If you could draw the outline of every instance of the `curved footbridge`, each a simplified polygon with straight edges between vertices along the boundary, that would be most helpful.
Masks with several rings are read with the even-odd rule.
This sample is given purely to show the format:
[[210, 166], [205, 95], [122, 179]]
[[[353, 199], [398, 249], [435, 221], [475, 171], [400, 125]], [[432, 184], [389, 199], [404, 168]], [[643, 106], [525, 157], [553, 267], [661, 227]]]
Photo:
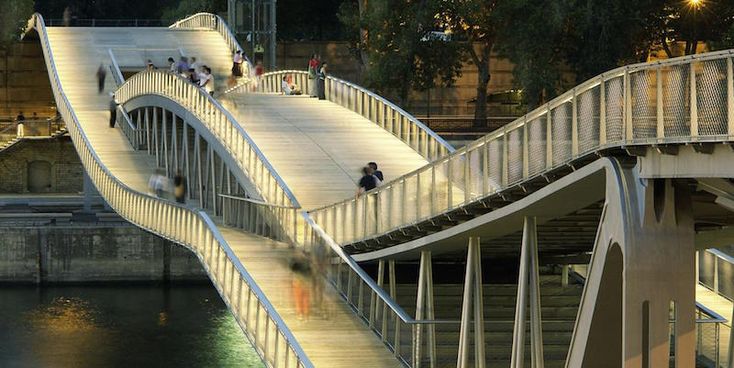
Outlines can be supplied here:
[[[214, 99], [175, 75], [159, 71], [141, 72], [124, 81], [123, 72], [141, 70], [146, 60], [177, 50], [182, 55], [199, 55], [219, 76], [229, 73], [231, 51], [240, 48], [222, 20], [210, 14], [198, 14], [166, 28], [46, 28], [38, 14], [30, 22], [41, 42], [58, 107], [90, 178], [113, 208], [131, 222], [192, 249], [198, 255], [226, 303], [268, 366], [500, 366], [523, 367], [528, 360], [533, 366], [614, 367], [668, 366], [692, 367], [698, 356], [695, 293], [695, 250], [729, 244], [734, 194], [731, 143], [734, 132], [734, 87], [731, 51], [622, 67], [592, 79], [496, 132], [456, 150], [400, 108], [358, 86], [330, 76], [325, 82], [326, 101], [278, 94], [281, 79], [289, 78], [306, 91], [312, 81], [301, 71], [272, 72], [226, 91], [220, 86]], [[300, 320], [291, 288], [301, 279], [288, 267], [295, 250], [326, 257], [325, 314]], [[147, 195], [148, 176], [158, 167], [171, 176], [180, 169], [190, 185], [185, 205]], [[108, 97], [98, 94], [93, 76], [100, 61], [110, 65], [117, 88], [119, 131], [106, 127]], [[379, 162], [387, 181], [367, 194], [353, 196], [360, 167], [369, 161]], [[463, 286], [443, 272], [433, 275], [433, 265], [459, 264]], [[395, 275], [417, 273], [417, 289], [408, 293]], [[488, 282], [481, 268], [499, 264], [518, 264], [493, 275]], [[575, 265], [584, 285], [570, 288], [567, 277]], [[550, 286], [558, 270], [561, 287]]]

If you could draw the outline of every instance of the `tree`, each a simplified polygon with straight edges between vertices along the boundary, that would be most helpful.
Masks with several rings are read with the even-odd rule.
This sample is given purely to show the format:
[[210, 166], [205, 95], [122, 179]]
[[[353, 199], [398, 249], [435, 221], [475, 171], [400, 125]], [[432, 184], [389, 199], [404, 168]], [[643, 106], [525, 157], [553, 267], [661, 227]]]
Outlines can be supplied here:
[[563, 31], [566, 26], [567, 3], [553, 0], [518, 0], [503, 3], [498, 16], [504, 18], [507, 26], [498, 30], [497, 50], [499, 55], [508, 59], [514, 64], [513, 72], [514, 82], [517, 88], [521, 89], [524, 103], [531, 107], [536, 106], [555, 96], [561, 85], [563, 71], [565, 67], [561, 50], [559, 46], [565, 41]]
[[668, 0], [662, 1], [660, 14], [656, 23], [660, 37], [660, 42], [668, 57], [673, 57], [674, 54], [670, 47], [670, 43], [681, 42], [685, 44], [683, 52], [687, 55], [696, 53], [699, 42], [716, 43], [725, 40], [727, 32], [734, 24], [734, 4], [730, 1], [708, 1], [700, 0], [696, 2], [690, 1], [683, 2]]
[[474, 127], [485, 127], [487, 118], [486, 109], [489, 82], [491, 77], [490, 70], [490, 60], [492, 52], [495, 47], [499, 30], [506, 24], [504, 19], [498, 16], [501, 0], [452, 0], [447, 2], [444, 17], [452, 32], [457, 34], [464, 40], [463, 51], [471, 62], [477, 68], [478, 74], [475, 104]]
[[441, 85], [450, 86], [460, 74], [461, 64], [457, 44], [434, 37], [432, 32], [439, 30], [440, 22], [438, 18], [443, 0], [422, 0], [409, 2], [402, 0], [357, 0], [343, 5], [339, 16], [352, 35], [352, 44], [355, 53], [364, 65], [364, 81], [367, 86], [375, 89], [381, 93], [397, 97], [399, 104], [405, 105], [412, 90], [423, 91]]
[[27, 25], [27, 23], [33, 13], [34, 7], [33, 9], [34, 2], [31, 0], [5, 0], [3, 3], [3, 10], [0, 14], [0, 46], [6, 46], [17, 40]]

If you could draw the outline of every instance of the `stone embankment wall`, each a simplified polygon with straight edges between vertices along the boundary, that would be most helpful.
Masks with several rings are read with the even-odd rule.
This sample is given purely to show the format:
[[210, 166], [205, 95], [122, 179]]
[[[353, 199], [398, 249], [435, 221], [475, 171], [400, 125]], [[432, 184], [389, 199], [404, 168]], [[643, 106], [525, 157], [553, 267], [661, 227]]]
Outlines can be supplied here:
[[202, 281], [208, 278], [197, 257], [187, 249], [127, 224], [99, 224], [56, 226], [0, 226], [0, 283], [45, 283], [124, 282]]

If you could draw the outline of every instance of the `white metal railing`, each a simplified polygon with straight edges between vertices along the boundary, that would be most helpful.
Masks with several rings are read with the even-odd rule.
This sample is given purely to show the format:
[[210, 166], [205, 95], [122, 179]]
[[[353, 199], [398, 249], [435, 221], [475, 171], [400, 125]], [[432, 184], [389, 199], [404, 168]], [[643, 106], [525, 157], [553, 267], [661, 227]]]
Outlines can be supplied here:
[[591, 79], [509, 124], [426, 166], [383, 185], [363, 195], [311, 211], [318, 224], [341, 245], [380, 235], [408, 225], [423, 221], [463, 206], [554, 169], [567, 165], [579, 158], [605, 148], [633, 146], [730, 141], [734, 135], [734, 86], [732, 68], [733, 49], [719, 52], [687, 56], [658, 62], [637, 64], [618, 68]]
[[[433, 161], [454, 151], [453, 147], [442, 138], [417, 119], [399, 107], [383, 97], [356, 84], [328, 75], [325, 82], [325, 95], [326, 99], [359, 114], [394, 135], [416, 151], [429, 161]], [[311, 83], [315, 83], [316, 79], [309, 79], [307, 71], [293, 70], [282, 70], [263, 74], [256, 89], [261, 92], [272, 93], [282, 93], [281, 84], [283, 77], [290, 77], [294, 83], [304, 91], [308, 91]], [[244, 84], [226, 92], [245, 91], [251, 86]]]
[[260, 192], [258, 194], [267, 202], [278, 205], [285, 205], [293, 207], [301, 207], [295, 197], [264, 155], [245, 131], [219, 102], [203, 90], [179, 75], [166, 72], [153, 70], [138, 73], [130, 78], [115, 93], [118, 102], [124, 104], [137, 97], [149, 95], [159, 95], [176, 102], [196, 116], [227, 150], [235, 160], [240, 168], [253, 182]]
[[243, 75], [250, 76], [254, 73], [254, 69], [250, 60], [244, 53], [244, 49], [241, 47], [234, 34], [223, 19], [217, 15], [209, 13], [198, 13], [178, 21], [169, 26], [169, 28], [198, 29], [210, 29], [215, 30], [222, 36], [229, 46], [230, 50], [233, 54], [238, 50], [243, 52], [243, 56], [245, 60], [243, 67]]
[[58, 111], [66, 122], [71, 137], [85, 170], [100, 193], [116, 212], [134, 224], [192, 249], [200, 259], [220, 294], [244, 332], [268, 366], [299, 367], [314, 367], [278, 314], [241, 263], [207, 214], [200, 210], [160, 199], [134, 190], [116, 178], [102, 162], [85, 133], [80, 127], [80, 122], [62, 87], [42, 16], [35, 13], [29, 21], [27, 30], [34, 29], [38, 32]]

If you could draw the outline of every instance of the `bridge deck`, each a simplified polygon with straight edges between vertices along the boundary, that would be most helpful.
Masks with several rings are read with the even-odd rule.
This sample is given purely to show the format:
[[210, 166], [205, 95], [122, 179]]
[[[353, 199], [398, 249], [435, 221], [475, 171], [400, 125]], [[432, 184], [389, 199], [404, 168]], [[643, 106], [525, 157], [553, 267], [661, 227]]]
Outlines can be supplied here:
[[329, 101], [322, 101], [304, 96], [288, 96], [273, 94], [245, 93], [231, 93], [222, 97], [223, 104], [246, 130], [293, 192], [304, 209], [311, 209], [331, 204], [354, 195], [361, 174], [360, 169], [370, 161], [377, 162], [387, 181], [394, 179], [427, 164], [427, 160], [393, 135], [358, 114]]
[[[221, 50], [226, 48], [219, 35], [211, 31], [198, 31], [195, 35], [190, 31], [179, 31], [155, 29], [128, 29], [118, 33], [121, 29], [89, 28], [49, 28], [48, 32], [63, 87], [79, 119], [81, 127], [88, 136], [101, 160], [116, 177], [129, 186], [141, 192], [147, 191], [148, 177], [155, 169], [155, 159], [143, 152], [134, 152], [119, 128], [112, 130], [107, 126], [109, 97], [105, 94], [98, 94], [94, 75], [101, 59], [107, 61], [106, 52], [110, 44], [100, 41], [114, 38], [116, 47], [140, 47], [136, 40], [146, 40], [147, 47], [154, 47], [153, 38], [160, 36], [164, 45], [180, 45], [189, 50], [209, 50], [209, 62], [221, 69], [228, 66], [229, 60]], [[287, 246], [233, 229], [221, 228], [222, 234], [294, 334], [316, 367], [356, 367], [360, 366], [399, 367], [399, 363], [373, 334], [350, 311], [333, 289], [327, 287], [324, 304], [331, 312], [329, 320], [315, 315], [307, 321], [300, 321], [293, 306], [291, 283], [294, 276], [287, 262], [293, 253]], [[106, 89], [112, 88], [113, 82], [108, 77]], [[214, 50], [219, 57], [215, 59], [210, 50]]]

